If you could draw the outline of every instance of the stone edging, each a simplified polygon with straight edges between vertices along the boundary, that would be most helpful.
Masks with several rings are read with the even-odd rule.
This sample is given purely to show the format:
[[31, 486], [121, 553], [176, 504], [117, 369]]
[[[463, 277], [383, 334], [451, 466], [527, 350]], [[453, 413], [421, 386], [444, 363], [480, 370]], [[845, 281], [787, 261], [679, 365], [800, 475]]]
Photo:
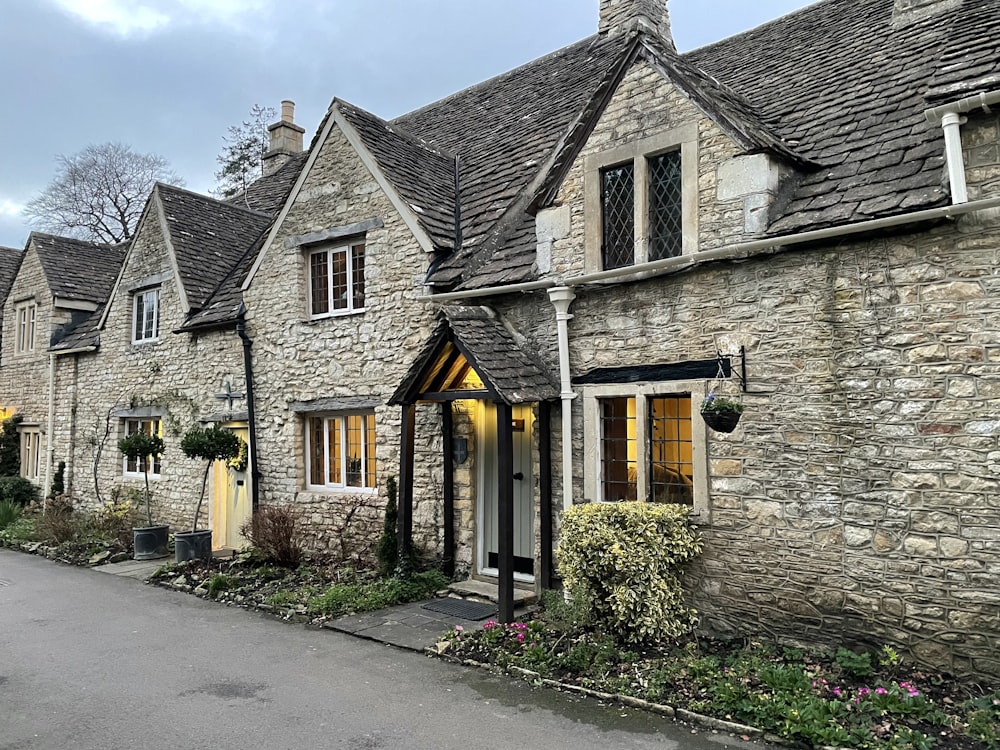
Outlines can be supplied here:
[[[516, 677], [520, 677], [560, 691], [570, 692], [647, 711], [678, 720], [716, 730], [787, 747], [801, 747], [801, 745], [755, 727], [727, 721], [662, 704], [655, 703], [631, 696], [609, 693], [542, 677], [539, 673], [519, 667], [500, 668], [495, 665], [484, 663], [471, 659], [462, 659], [439, 652], [433, 648], [426, 648], [425, 653], [436, 658], [453, 663], [493, 671], [499, 670]], [[840, 750], [836, 748], [818, 748], [815, 750]]]

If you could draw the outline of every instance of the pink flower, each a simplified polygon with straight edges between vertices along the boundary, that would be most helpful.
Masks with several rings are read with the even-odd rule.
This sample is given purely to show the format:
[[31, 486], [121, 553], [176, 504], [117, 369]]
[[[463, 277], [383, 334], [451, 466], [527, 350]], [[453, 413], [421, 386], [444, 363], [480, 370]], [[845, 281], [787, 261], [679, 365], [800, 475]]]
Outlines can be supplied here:
[[522, 633], [518, 633], [517, 636], [518, 643], [523, 643], [525, 640], [525, 635], [522, 631]]
[[464, 627], [460, 625], [455, 625], [454, 630], [458, 633], [460, 633], [464, 631]]
[[840, 698], [842, 697], [842, 692], [840, 688], [838, 687], [834, 687], [832, 691], [835, 697]]
[[874, 692], [878, 695], [886, 695], [888, 692], [885, 688], [881, 687], [877, 687]]

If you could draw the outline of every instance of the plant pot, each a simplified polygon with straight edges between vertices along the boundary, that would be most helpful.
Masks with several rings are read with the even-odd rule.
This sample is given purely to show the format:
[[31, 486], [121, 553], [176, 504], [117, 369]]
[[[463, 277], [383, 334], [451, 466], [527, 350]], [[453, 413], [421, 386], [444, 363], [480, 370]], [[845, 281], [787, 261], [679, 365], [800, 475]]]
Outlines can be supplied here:
[[133, 528], [133, 543], [134, 549], [133, 560], [153, 560], [168, 556], [169, 526], [165, 525], [156, 526]]
[[179, 563], [190, 560], [210, 560], [212, 556], [212, 529], [189, 532], [178, 532], [174, 534], [175, 550], [175, 561]]
[[708, 427], [715, 431], [723, 433], [731, 433], [736, 427], [741, 417], [741, 413], [734, 411], [702, 411], [701, 415]]

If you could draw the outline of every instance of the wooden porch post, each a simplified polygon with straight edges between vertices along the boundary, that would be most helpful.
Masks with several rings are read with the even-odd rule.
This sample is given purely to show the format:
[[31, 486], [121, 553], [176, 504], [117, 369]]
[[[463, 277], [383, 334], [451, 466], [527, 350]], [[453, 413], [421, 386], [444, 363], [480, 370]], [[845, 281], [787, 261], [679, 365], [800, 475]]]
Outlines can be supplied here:
[[400, 452], [400, 467], [397, 530], [397, 542], [400, 561], [404, 560], [412, 551], [412, 534], [415, 439], [415, 404], [402, 404]]
[[539, 576], [541, 588], [545, 590], [553, 589], [552, 562], [553, 530], [552, 486], [551, 421], [551, 406], [549, 402], [542, 401], [538, 407], [539, 437], [539, 498], [540, 532]]
[[497, 402], [496, 406], [498, 447], [498, 591], [499, 619], [503, 624], [513, 622], [514, 569], [513, 470], [513, 448], [512, 407], [508, 404]]
[[454, 493], [453, 422], [453, 413], [452, 402], [442, 402], [443, 464], [444, 477], [443, 500], [443, 522], [444, 526], [443, 545], [443, 572], [450, 577], [454, 575], [455, 562]]

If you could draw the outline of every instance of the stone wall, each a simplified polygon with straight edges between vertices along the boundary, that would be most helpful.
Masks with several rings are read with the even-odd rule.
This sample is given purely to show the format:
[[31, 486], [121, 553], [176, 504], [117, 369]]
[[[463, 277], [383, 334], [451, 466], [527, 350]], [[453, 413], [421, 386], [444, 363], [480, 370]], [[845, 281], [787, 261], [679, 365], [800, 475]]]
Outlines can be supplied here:
[[[258, 397], [258, 433], [263, 503], [291, 503], [306, 510], [311, 520], [313, 544], [336, 554], [340, 549], [339, 536], [346, 523], [353, 538], [376, 542], [380, 533], [387, 477], [399, 475], [400, 408], [385, 406], [432, 330], [434, 310], [414, 298], [423, 292], [422, 281], [430, 260], [348, 140], [334, 126], [280, 226], [247, 293], [249, 331], [254, 340], [254, 368]], [[291, 402], [360, 397], [379, 403], [375, 410], [377, 441], [377, 497], [360, 497], [355, 493], [306, 491], [304, 444], [304, 414], [291, 411]], [[285, 246], [286, 239], [365, 222], [375, 218], [383, 225], [366, 232], [365, 311], [310, 321], [307, 307], [308, 293], [305, 249]], [[440, 410], [436, 407], [418, 407], [416, 437], [414, 535], [417, 549], [429, 555], [441, 554], [441, 490], [443, 481]]]
[[[708, 433], [708, 517], [698, 518], [706, 550], [688, 571], [689, 592], [706, 629], [724, 633], [761, 633], [790, 641], [833, 644], [890, 644], [927, 664], [960, 673], [1000, 675], [1000, 600], [994, 583], [1000, 570], [1000, 259], [995, 216], [990, 211], [914, 234], [871, 240], [853, 239], [736, 262], [720, 262], [642, 282], [578, 289], [570, 329], [570, 359], [574, 376], [596, 368], [699, 360], [746, 346], [749, 383], [744, 417], [734, 434]], [[553, 278], [581, 272], [585, 234], [584, 157], [628, 138], [648, 138], [657, 128], [680, 127], [688, 117], [699, 119], [699, 247], [706, 249], [739, 240], [747, 230], [741, 201], [719, 203], [717, 196], [732, 194], [716, 181], [738, 153], [730, 140], [668, 87], [639, 69], [629, 74], [556, 199], [572, 216], [568, 235], [551, 243]], [[517, 327], [554, 372], [558, 372], [554, 312], [542, 294], [495, 302], [507, 320]], [[996, 116], [973, 121], [966, 132], [972, 197], [991, 194], [1000, 173]], [[582, 502], [584, 466], [582, 406], [578, 398], [573, 407], [574, 499]], [[558, 446], [554, 446], [554, 494], [560, 496]], [[641, 105], [652, 97], [667, 104], [652, 113]]]
[[[88, 507], [98, 503], [92, 472], [99, 453], [98, 482], [103, 501], [109, 500], [115, 488], [140, 490], [144, 479], [123, 476], [117, 441], [124, 436], [124, 422], [119, 412], [146, 408], [162, 410], [164, 449], [161, 477], [151, 480], [155, 522], [169, 523], [174, 531], [190, 527], [201, 488], [203, 463], [185, 457], [178, 446], [184, 431], [201, 420], [225, 411], [226, 404], [215, 397], [227, 380], [238, 393], [244, 391], [242, 345], [234, 331], [215, 331], [198, 334], [173, 334], [186, 318], [155, 206], [140, 226], [126, 260], [121, 282], [112, 298], [98, 352], [59, 357], [58, 375], [60, 383], [57, 417], [56, 457], [71, 456], [66, 481], [76, 501]], [[131, 337], [133, 307], [131, 287], [145, 279], [162, 275], [158, 341], [133, 345]], [[208, 527], [207, 498], [199, 520], [199, 528]], [[245, 410], [245, 403], [235, 402], [234, 410]]]

